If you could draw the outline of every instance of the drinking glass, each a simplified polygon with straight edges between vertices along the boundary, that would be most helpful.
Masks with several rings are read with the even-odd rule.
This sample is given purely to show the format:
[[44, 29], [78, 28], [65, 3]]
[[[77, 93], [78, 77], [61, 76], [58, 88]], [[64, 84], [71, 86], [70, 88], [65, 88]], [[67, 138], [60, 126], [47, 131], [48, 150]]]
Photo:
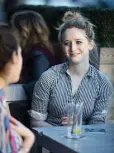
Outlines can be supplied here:
[[73, 103], [68, 103], [65, 108], [65, 116], [69, 117], [68, 118], [68, 122], [67, 131], [67, 137], [71, 137], [71, 133], [73, 122], [74, 112], [75, 108], [75, 104]]
[[74, 138], [80, 138], [82, 133], [82, 121], [83, 107], [83, 103], [77, 103], [75, 106], [73, 118], [73, 123], [71, 131], [73, 139]]
[[81, 137], [82, 131], [82, 121], [83, 107], [83, 103], [79, 103], [75, 104], [74, 103], [70, 103], [65, 107], [65, 111], [68, 118], [68, 122], [67, 131], [66, 137], [69, 138], [77, 139]]

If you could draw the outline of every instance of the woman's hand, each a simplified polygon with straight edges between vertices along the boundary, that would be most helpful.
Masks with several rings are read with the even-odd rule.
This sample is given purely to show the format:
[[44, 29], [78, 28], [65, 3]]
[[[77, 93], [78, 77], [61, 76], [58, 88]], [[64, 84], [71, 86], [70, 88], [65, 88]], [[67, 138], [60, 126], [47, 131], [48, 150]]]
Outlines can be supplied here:
[[61, 120], [61, 125], [65, 126], [68, 125], [68, 117], [66, 116], [64, 117], [62, 117]]
[[[14, 118], [11, 116], [10, 117], [10, 124], [11, 128], [17, 132], [20, 136], [24, 138], [23, 146], [21, 150], [20, 148], [21, 152], [26, 153], [24, 152], [29, 152], [26, 150], [28, 149], [29, 150], [30, 150], [34, 142], [34, 135], [31, 131], [18, 121]], [[22, 149], [24, 148], [28, 148], [26, 149]]]
[[11, 116], [10, 117], [10, 124], [11, 128], [15, 130], [21, 137], [25, 138], [31, 136], [33, 137], [33, 133], [21, 123]]

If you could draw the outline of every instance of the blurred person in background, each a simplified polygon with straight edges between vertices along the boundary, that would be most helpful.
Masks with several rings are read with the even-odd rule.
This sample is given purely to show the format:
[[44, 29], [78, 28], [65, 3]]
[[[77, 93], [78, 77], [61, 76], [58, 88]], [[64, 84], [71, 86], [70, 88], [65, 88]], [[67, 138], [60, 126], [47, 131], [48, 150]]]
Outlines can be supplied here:
[[20, 80], [19, 82], [25, 84], [24, 87], [31, 103], [33, 90], [36, 82], [44, 71], [48, 70], [49, 68], [57, 63], [55, 59], [55, 55], [54, 54], [52, 45], [49, 39], [50, 33], [49, 29], [45, 21], [42, 16], [38, 13], [34, 11], [32, 11], [26, 10], [28, 11], [23, 11], [17, 12], [12, 15], [11, 21], [11, 25], [15, 33], [18, 37], [20, 40], [20, 45], [22, 49], [23, 62], [23, 66], [21, 75]]
[[53, 48], [49, 38], [50, 33], [46, 23], [42, 16], [38, 13], [33, 11], [27, 11], [22, 11], [14, 13], [11, 19], [11, 25], [16, 35], [17, 35], [20, 40], [20, 44], [22, 49], [23, 61], [23, 67], [21, 75], [21, 83], [28, 83], [32, 81], [37, 81], [43, 72], [47, 70], [50, 67], [55, 64], [54, 57]]

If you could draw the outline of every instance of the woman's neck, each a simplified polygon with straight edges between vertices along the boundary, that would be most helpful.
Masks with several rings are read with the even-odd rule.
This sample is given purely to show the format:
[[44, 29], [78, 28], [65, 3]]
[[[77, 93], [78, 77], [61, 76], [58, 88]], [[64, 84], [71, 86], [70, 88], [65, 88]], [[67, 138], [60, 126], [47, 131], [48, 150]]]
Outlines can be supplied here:
[[68, 69], [69, 74], [71, 75], [84, 76], [87, 72], [89, 68], [89, 62], [86, 62], [86, 65], [85, 63], [73, 64], [75, 63], [70, 63]]
[[8, 85], [8, 80], [7, 76], [4, 76], [1, 72], [0, 75], [0, 89], [2, 89], [6, 86]]

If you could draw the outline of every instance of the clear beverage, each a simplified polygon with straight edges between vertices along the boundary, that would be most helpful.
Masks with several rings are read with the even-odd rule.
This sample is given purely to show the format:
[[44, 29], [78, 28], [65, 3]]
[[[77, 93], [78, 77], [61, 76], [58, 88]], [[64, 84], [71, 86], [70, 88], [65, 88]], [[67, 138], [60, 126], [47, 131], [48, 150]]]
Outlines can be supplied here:
[[65, 114], [68, 118], [68, 122], [67, 131], [67, 137], [71, 137], [71, 133], [73, 122], [73, 118], [74, 114], [75, 104], [73, 103], [68, 103], [65, 108]]
[[74, 117], [73, 121], [72, 132], [73, 136], [76, 136], [77, 138], [81, 136], [82, 132], [82, 121], [83, 107], [83, 103], [78, 103], [80, 104], [76, 104], [74, 112]]
[[83, 107], [83, 103], [73, 104], [75, 103], [69, 103], [65, 108], [65, 114], [67, 115], [68, 119], [68, 126], [66, 127], [67, 129], [67, 133], [65, 137], [70, 138], [76, 138], [76, 139], [81, 137], [82, 131], [82, 121]]

